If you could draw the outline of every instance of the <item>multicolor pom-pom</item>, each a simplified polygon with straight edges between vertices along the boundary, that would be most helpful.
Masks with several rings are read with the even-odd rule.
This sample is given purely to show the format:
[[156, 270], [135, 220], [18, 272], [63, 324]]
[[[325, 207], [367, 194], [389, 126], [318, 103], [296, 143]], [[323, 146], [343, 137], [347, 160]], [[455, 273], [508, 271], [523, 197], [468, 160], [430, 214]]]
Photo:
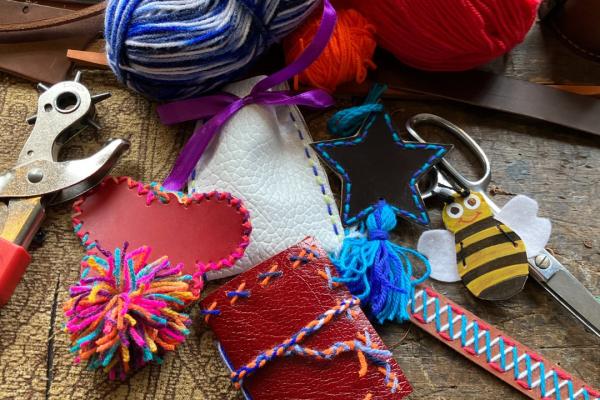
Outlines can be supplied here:
[[87, 256], [83, 261], [83, 270], [80, 282], [70, 288], [70, 299], [63, 307], [67, 318], [65, 330], [71, 334], [72, 352], [77, 353], [76, 362], [86, 361], [90, 369], [105, 369], [111, 379], [125, 379], [128, 372], [152, 362], [161, 363], [165, 352], [173, 350], [184, 341], [189, 332], [190, 317], [181, 311], [198, 297], [193, 277], [181, 273], [183, 264], [172, 266], [166, 256], [148, 263], [151, 250], [148, 246], [128, 252], [126, 246], [122, 249], [116, 249], [113, 255], [103, 250], [100, 255]]

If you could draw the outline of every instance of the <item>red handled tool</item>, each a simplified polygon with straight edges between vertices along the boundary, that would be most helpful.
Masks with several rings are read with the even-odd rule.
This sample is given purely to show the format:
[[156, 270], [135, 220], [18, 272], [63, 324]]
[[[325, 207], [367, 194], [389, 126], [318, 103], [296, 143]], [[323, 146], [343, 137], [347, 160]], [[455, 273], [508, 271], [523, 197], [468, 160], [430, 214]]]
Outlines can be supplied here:
[[42, 92], [39, 98], [37, 115], [28, 119], [28, 123], [35, 123], [33, 130], [20, 154], [15, 167], [0, 174], [0, 306], [7, 303], [24, 273], [31, 257], [26, 250], [37, 232], [44, 217], [46, 206], [70, 200], [86, 192], [100, 182], [130, 145], [127, 141], [119, 139], [111, 140], [99, 151], [86, 159], [58, 162], [57, 157], [63, 144], [89, 126], [96, 127], [95, 117], [95, 104], [109, 97], [108, 93], [92, 96], [86, 87], [79, 82], [81, 74], [77, 73], [74, 81], [61, 82], [51, 87], [39, 83], [38, 87]]

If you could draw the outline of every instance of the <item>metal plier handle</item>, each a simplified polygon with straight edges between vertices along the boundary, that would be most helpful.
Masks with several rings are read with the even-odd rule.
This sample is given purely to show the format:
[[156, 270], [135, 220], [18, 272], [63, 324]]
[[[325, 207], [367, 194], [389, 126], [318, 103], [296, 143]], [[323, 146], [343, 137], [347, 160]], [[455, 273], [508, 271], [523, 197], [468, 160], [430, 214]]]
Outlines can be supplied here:
[[78, 73], [73, 81], [60, 82], [51, 87], [39, 83], [38, 87], [42, 92], [38, 101], [37, 114], [27, 120], [35, 126], [20, 154], [15, 167], [0, 173], [0, 306], [4, 305], [10, 298], [31, 260], [27, 249], [43, 221], [46, 206], [64, 202], [79, 196], [100, 183], [121, 156], [129, 147], [129, 142], [121, 139], [110, 139], [100, 151], [85, 159], [58, 162], [57, 158], [62, 146], [81, 131], [90, 125], [97, 128], [95, 121], [95, 104], [109, 97], [108, 93], [91, 95], [87, 88], [79, 82], [82, 74]]

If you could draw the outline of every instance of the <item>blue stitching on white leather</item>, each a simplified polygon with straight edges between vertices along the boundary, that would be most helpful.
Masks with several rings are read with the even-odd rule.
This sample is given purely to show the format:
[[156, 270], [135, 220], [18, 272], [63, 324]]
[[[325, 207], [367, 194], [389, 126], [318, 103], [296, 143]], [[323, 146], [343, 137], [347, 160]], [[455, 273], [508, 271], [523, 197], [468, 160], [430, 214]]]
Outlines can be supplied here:
[[301, 140], [305, 148], [305, 155], [311, 164], [312, 162], [311, 168], [314, 175], [317, 180], [317, 184], [319, 184], [327, 209], [328, 214], [332, 220], [332, 225], [334, 233], [341, 240], [341, 230], [333, 219], [336, 217], [336, 214], [332, 208], [331, 203], [326, 200], [329, 198], [331, 202], [333, 199], [327, 192], [325, 183], [318, 181], [322, 179], [316, 166], [318, 162], [312, 155], [307, 144], [305, 142], [305, 138], [302, 131], [299, 127], [296, 119], [294, 116], [292, 111], [290, 111], [290, 116], [297, 130], [299, 139]]

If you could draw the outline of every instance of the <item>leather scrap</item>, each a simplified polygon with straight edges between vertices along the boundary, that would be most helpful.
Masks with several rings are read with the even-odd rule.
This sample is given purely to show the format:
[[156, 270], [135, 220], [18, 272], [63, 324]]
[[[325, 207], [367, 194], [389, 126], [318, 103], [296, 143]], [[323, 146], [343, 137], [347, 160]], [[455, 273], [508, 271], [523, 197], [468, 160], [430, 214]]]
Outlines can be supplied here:
[[17, 1], [3, 0], [0, 3], [0, 24], [5, 25], [9, 24], [13, 25], [26, 23], [32, 21], [40, 20], [64, 16], [69, 14], [73, 11], [67, 9], [45, 6], [33, 3], [25, 3]]
[[76, 64], [94, 69], [103, 69], [108, 70], [109, 68], [108, 61], [105, 52], [99, 52], [85, 51], [69, 49], [67, 52], [67, 58]]
[[[192, 192], [204, 192], [219, 188], [243, 200], [250, 213], [253, 227], [250, 243], [243, 258], [231, 268], [207, 273], [207, 280], [219, 279], [243, 272], [299, 242], [307, 236], [314, 237], [327, 252], [335, 252], [340, 248], [344, 233], [335, 199], [325, 169], [309, 146], [313, 139], [300, 110], [295, 106], [280, 106], [276, 107], [253, 105], [245, 108], [228, 122], [217, 139], [212, 141], [198, 163], [187, 187]], [[223, 90], [239, 97], [247, 96], [255, 85], [263, 78], [259, 76], [227, 85]], [[288, 85], [281, 85], [277, 90], [289, 90]]]
[[452, 146], [432, 143], [406, 143], [399, 138], [388, 113], [377, 113], [370, 117], [356, 135], [348, 138], [328, 140], [312, 143], [312, 147], [320, 157], [343, 181], [341, 199], [342, 221], [347, 226], [354, 225], [371, 213], [381, 199], [392, 206], [397, 214], [412, 222], [427, 226], [430, 220], [416, 182], [421, 178], [452, 149]]
[[248, 212], [240, 200], [228, 194], [213, 191], [189, 196], [174, 192], [164, 192], [157, 190], [156, 185], [147, 185], [126, 177], [107, 177], [101, 184], [74, 202], [72, 221], [75, 233], [80, 239], [88, 255], [97, 254], [102, 248], [111, 251], [128, 243], [128, 247], [133, 248], [148, 246], [152, 248], [154, 254], [166, 255], [173, 264], [184, 263], [183, 272], [191, 274], [231, 267], [243, 254], [248, 245], [251, 226]]
[[71, 66], [71, 61], [65, 56], [68, 49], [82, 50], [95, 38], [101, 34], [105, 4], [103, 3], [75, 11], [70, 9], [46, 6], [33, 3], [26, 3], [8, 0], [0, 0], [0, 70], [30, 80], [37, 82], [55, 83], [64, 80]]

